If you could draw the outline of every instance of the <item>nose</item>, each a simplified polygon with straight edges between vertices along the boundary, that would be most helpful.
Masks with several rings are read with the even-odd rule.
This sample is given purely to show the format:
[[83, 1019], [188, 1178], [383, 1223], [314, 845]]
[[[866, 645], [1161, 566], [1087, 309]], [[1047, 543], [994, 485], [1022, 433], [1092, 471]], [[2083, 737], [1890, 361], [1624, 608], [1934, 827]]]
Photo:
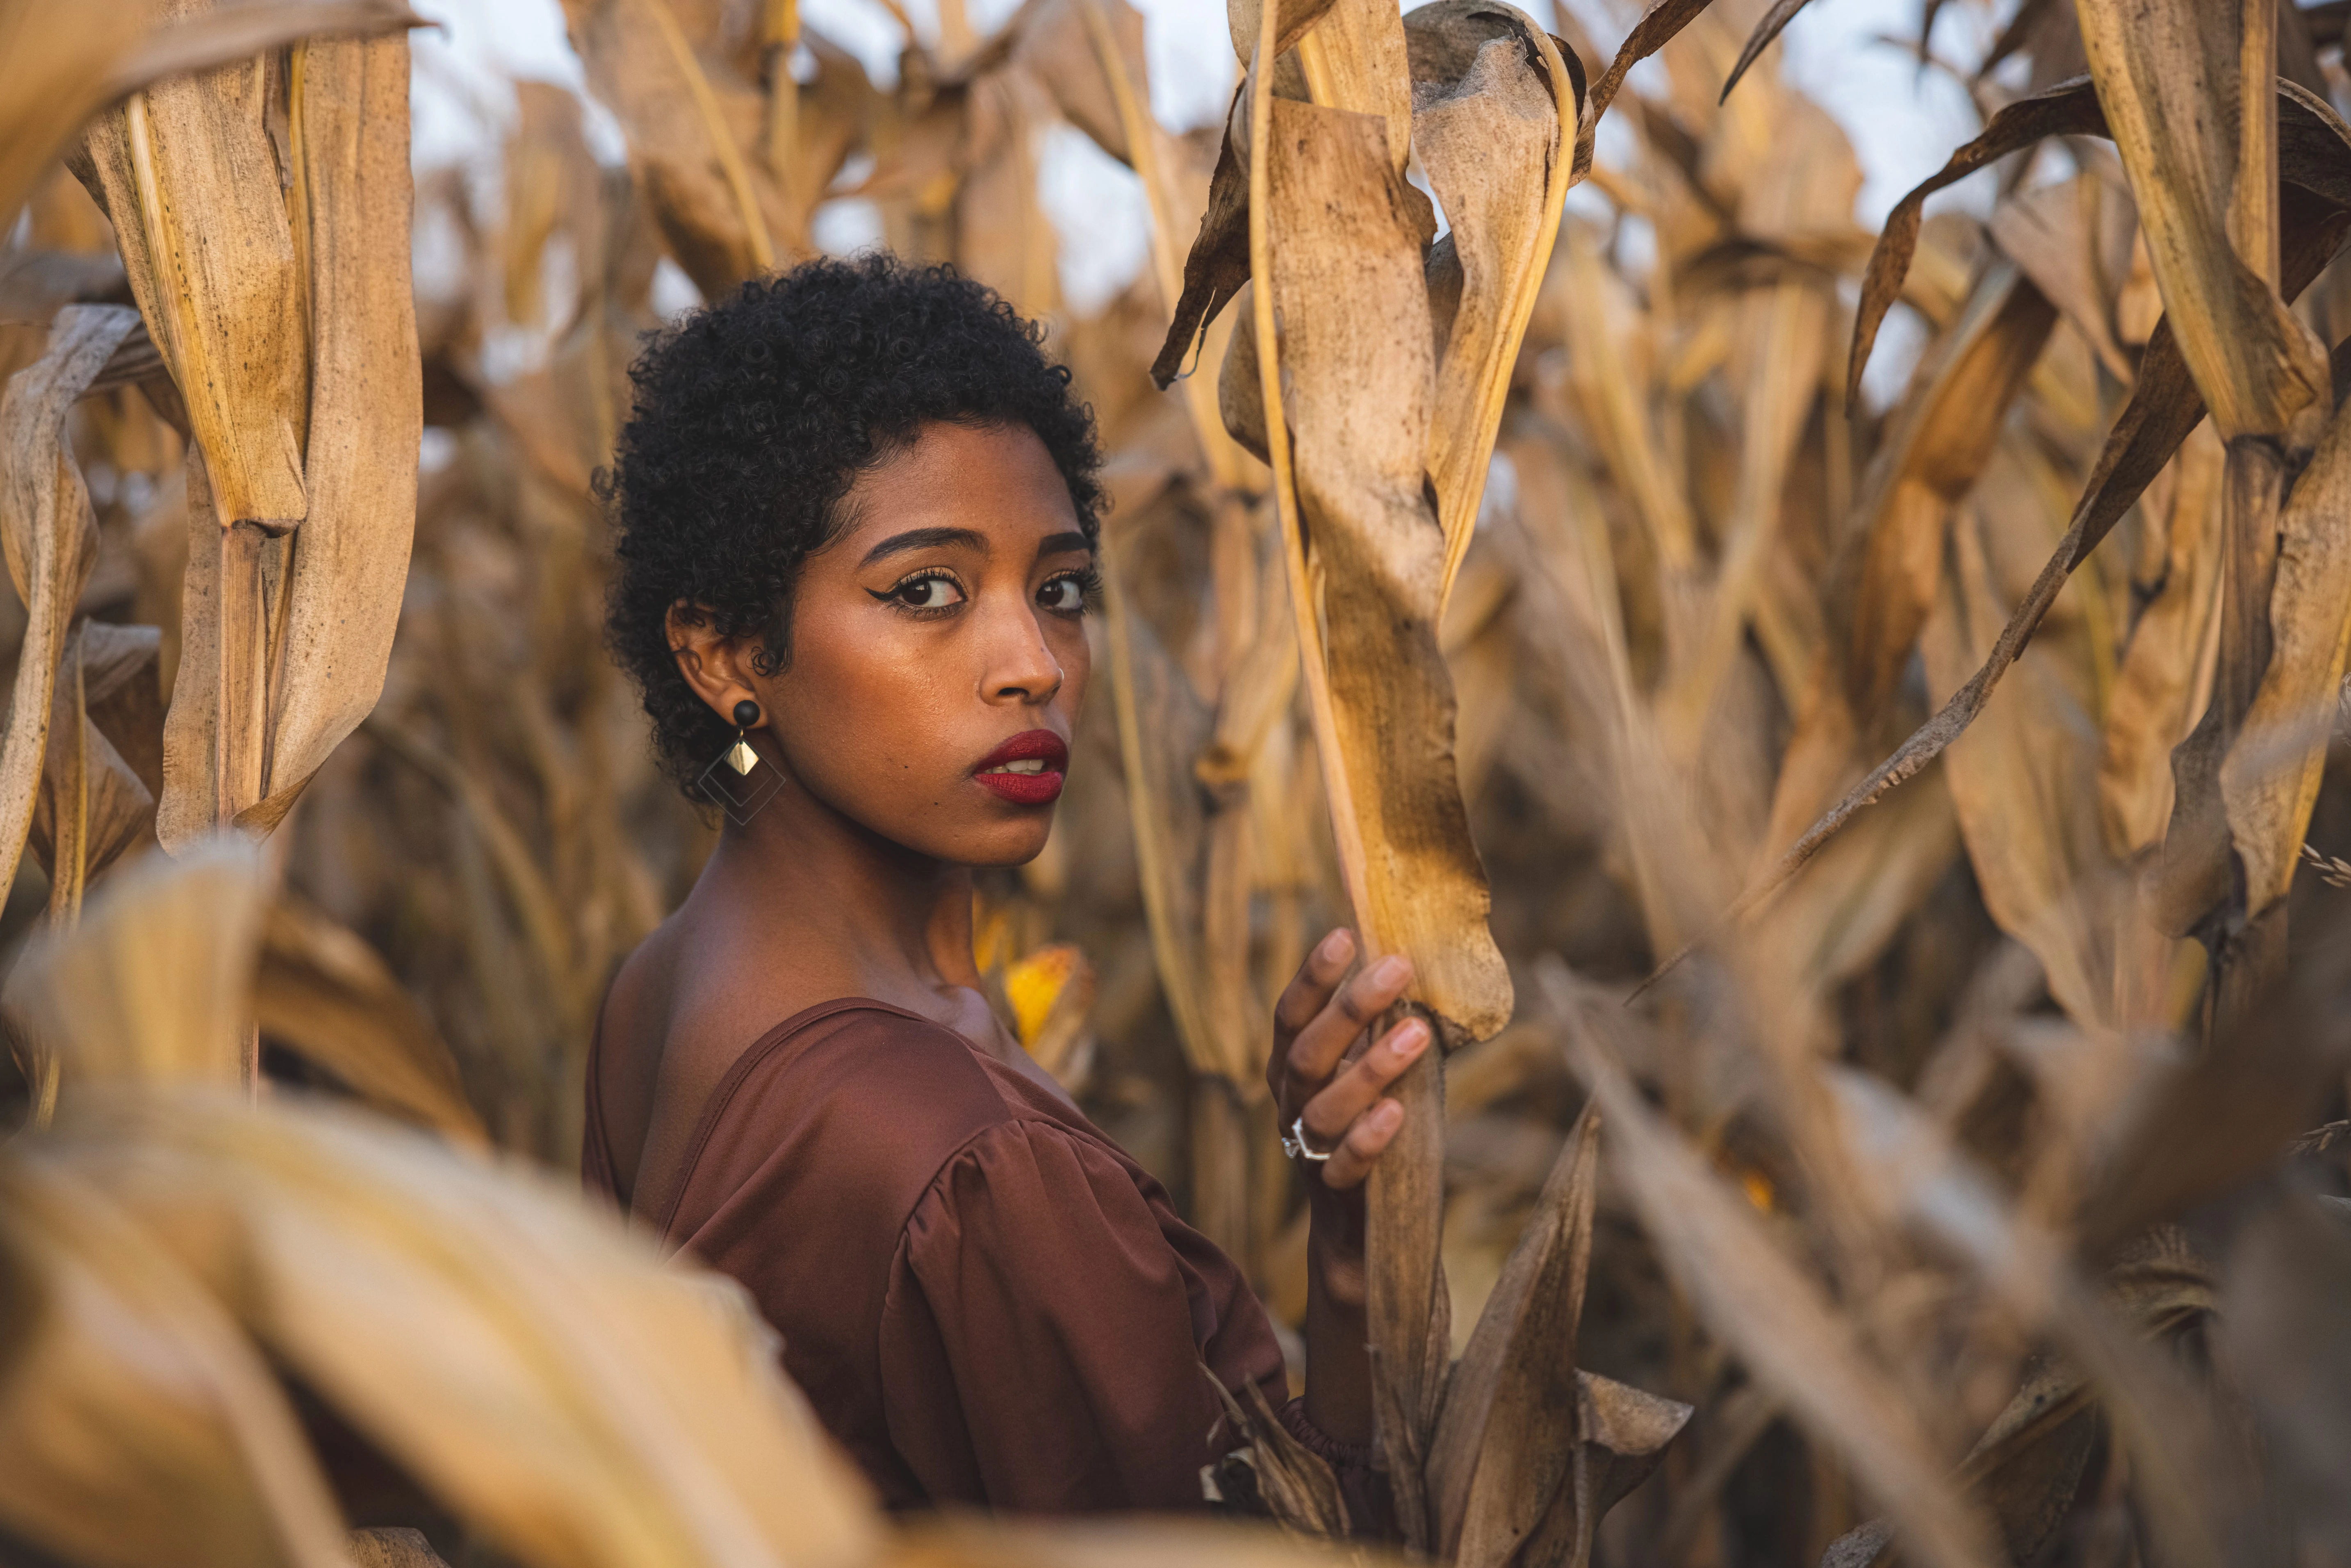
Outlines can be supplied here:
[[1038, 706], [1050, 702], [1061, 686], [1065, 672], [1046, 642], [1038, 614], [1025, 604], [1007, 604], [988, 617], [982, 693], [987, 701]]

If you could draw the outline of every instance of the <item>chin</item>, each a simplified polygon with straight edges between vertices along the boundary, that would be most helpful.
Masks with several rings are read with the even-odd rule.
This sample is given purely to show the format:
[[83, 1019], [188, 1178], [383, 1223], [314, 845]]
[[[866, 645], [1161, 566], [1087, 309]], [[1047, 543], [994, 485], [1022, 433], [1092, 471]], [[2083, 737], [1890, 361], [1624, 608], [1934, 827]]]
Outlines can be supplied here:
[[908, 818], [865, 820], [866, 829], [930, 860], [975, 869], [1009, 869], [1027, 863], [1042, 852], [1053, 823], [1053, 808], [1027, 810], [1009, 819], [988, 812], [957, 820], [935, 810]]
[[949, 854], [942, 857], [976, 869], [1009, 869], [1028, 863], [1040, 854], [1051, 831], [1051, 813], [1040, 812], [1033, 823], [1008, 824], [991, 833], [975, 835], [964, 852]]

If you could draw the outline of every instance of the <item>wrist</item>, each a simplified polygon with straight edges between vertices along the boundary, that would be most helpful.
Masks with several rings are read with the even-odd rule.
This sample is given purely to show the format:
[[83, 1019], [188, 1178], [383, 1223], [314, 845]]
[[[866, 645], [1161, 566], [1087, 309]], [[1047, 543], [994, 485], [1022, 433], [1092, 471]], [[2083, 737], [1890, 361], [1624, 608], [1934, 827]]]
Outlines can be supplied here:
[[1319, 1204], [1311, 1210], [1308, 1250], [1310, 1299], [1332, 1317], [1360, 1321], [1366, 1312], [1367, 1280], [1362, 1226], [1359, 1218]]
[[1334, 1241], [1318, 1208], [1308, 1248], [1309, 1284], [1304, 1335], [1308, 1358], [1303, 1413], [1317, 1428], [1341, 1443], [1369, 1446], [1374, 1434], [1366, 1292], [1367, 1280], [1361, 1249]]

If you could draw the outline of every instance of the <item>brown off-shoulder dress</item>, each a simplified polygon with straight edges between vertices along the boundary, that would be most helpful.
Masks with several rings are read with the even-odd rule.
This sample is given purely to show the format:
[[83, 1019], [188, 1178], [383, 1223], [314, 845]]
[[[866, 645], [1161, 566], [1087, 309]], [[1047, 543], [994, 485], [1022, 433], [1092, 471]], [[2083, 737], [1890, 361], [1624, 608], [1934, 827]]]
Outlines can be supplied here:
[[[850, 998], [810, 1008], [774, 1027], [737, 1059], [708, 1098], [678, 1174], [636, 1186], [664, 1241], [739, 1280], [783, 1341], [783, 1366], [893, 1509], [956, 1504], [1046, 1513], [1200, 1507], [1202, 1469], [1222, 1455], [1221, 1403], [1200, 1367], [1243, 1399], [1254, 1383], [1292, 1433], [1335, 1463], [1351, 1495], [1370, 1486], [1369, 1456], [1321, 1435], [1287, 1395], [1283, 1361], [1266, 1314], [1235, 1265], [1178, 1217], [1163, 1187], [1074, 1109], [947, 1028], [880, 1001]], [[619, 1201], [590, 1050], [583, 1166], [588, 1186]]]

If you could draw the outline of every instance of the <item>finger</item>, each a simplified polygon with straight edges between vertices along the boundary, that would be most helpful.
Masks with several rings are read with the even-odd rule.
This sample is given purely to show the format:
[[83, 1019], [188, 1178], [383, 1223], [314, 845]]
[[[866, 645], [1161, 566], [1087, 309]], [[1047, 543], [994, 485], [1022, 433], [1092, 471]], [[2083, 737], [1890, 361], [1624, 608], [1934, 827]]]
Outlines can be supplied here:
[[1409, 959], [1390, 955], [1353, 977], [1297, 1035], [1286, 1054], [1292, 1101], [1309, 1097], [1329, 1081], [1348, 1047], [1367, 1029], [1374, 1025], [1388, 1006], [1402, 995], [1413, 977]]
[[1402, 1127], [1405, 1114], [1400, 1103], [1384, 1099], [1355, 1121], [1332, 1157], [1320, 1167], [1326, 1186], [1336, 1190], [1345, 1190], [1360, 1184]]
[[1352, 933], [1343, 927], [1331, 930], [1309, 955], [1278, 1000], [1274, 1011], [1277, 1056], [1323, 1009], [1344, 977], [1356, 948]]
[[1432, 1037], [1427, 1023], [1413, 1017], [1388, 1031], [1364, 1055], [1308, 1102], [1300, 1118], [1314, 1147], [1332, 1147], [1395, 1079], [1423, 1054]]

